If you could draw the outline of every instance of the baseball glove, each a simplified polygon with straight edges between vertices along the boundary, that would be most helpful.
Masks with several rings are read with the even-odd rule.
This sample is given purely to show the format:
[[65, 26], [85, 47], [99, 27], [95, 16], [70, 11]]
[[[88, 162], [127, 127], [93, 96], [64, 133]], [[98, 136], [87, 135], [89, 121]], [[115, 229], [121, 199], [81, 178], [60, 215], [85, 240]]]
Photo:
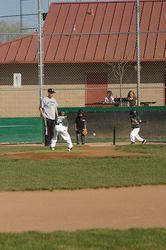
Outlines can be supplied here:
[[84, 128], [82, 133], [85, 137], [86, 136], [88, 132], [87, 133], [87, 128]]

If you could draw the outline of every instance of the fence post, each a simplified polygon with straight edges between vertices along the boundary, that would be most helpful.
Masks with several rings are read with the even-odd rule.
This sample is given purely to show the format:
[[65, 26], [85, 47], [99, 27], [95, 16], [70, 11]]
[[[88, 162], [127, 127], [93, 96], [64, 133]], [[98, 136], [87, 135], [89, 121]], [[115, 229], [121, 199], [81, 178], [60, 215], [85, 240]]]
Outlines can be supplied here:
[[113, 145], [116, 145], [116, 127], [114, 125], [113, 130]]
[[137, 105], [140, 106], [140, 23], [139, 8], [139, 0], [136, 0], [136, 48], [137, 70]]
[[38, 0], [38, 77], [40, 92], [40, 104], [43, 96], [43, 81], [44, 77], [43, 64], [43, 37], [42, 20], [42, 13], [41, 0]]

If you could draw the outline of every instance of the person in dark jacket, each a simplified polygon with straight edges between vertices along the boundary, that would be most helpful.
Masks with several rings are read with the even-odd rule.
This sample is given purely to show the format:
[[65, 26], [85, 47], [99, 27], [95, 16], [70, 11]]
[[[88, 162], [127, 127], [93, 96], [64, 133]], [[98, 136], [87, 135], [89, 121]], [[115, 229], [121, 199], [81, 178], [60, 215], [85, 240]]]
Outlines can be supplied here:
[[80, 109], [78, 112], [75, 123], [76, 140], [78, 146], [80, 144], [80, 140], [82, 144], [85, 144], [85, 136], [83, 132], [85, 128], [86, 130], [86, 121], [85, 119], [83, 110]]

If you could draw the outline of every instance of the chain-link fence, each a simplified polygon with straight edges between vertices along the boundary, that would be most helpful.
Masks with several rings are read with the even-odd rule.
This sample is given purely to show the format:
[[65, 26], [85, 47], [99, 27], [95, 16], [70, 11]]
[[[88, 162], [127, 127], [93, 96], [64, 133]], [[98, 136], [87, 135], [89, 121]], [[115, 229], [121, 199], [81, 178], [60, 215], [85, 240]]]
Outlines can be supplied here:
[[[107, 63], [94, 63], [80, 64], [72, 63], [44, 64], [44, 78], [43, 95], [47, 94], [46, 89], [53, 86], [57, 91], [56, 99], [61, 107], [74, 107], [97, 106], [101, 106], [106, 105], [123, 107], [128, 105], [127, 99], [129, 90], [133, 90], [137, 94], [137, 79], [136, 64], [133, 62]], [[37, 63], [32, 64], [18, 63], [13, 63], [11, 64], [1, 64], [0, 66], [1, 110], [2, 108], [1, 115], [6, 117], [25, 116], [33, 116], [38, 115], [39, 92], [38, 73], [38, 67]], [[145, 62], [141, 64], [141, 105], [160, 106], [165, 106], [165, 62]], [[105, 98], [108, 90], [112, 91], [114, 99], [114, 105], [105, 102]]]
[[[135, 63], [109, 63], [94, 63], [80, 64], [72, 63], [44, 64], [44, 75], [43, 96], [47, 95], [47, 89], [51, 87], [55, 88], [57, 92], [56, 97], [60, 107], [83, 107], [110, 106], [110, 108], [115, 106], [122, 107], [128, 107], [128, 91], [133, 90], [137, 95], [137, 73], [135, 69]], [[0, 84], [1, 106], [1, 117], [11, 117], [38, 116], [38, 109], [40, 98], [39, 93], [38, 72], [38, 67], [37, 63], [32, 64], [18, 63], [20, 64], [14, 63], [10, 64], [0, 64]], [[158, 106], [165, 106], [165, 66], [165, 62], [145, 62], [141, 64], [141, 105]], [[106, 101], [105, 98], [108, 90], [111, 90], [115, 101]], [[122, 70], [124, 73], [120, 74]]]
[[[88, 108], [95, 112], [96, 108], [102, 112], [104, 109], [112, 111], [116, 108], [122, 109], [127, 107], [131, 104], [129, 100], [129, 92], [132, 90], [135, 94], [137, 100], [137, 93], [138, 89], [137, 76], [136, 47], [136, 20], [136, 7], [135, 3], [119, 3], [120, 7], [118, 7], [118, 3], [107, 3], [100, 9], [99, 5], [104, 3], [97, 3], [93, 4], [81, 2], [71, 6], [71, 3], [62, 4], [51, 5], [50, 9], [47, 15], [45, 13], [43, 23], [44, 27], [42, 36], [43, 44], [43, 87], [42, 85], [43, 96], [47, 96], [47, 89], [51, 87], [56, 89], [55, 97], [58, 103], [60, 108]], [[23, 30], [21, 33], [11, 33], [5, 34], [0, 32], [0, 85], [1, 117], [5, 118], [18, 117], [39, 117], [40, 90], [38, 52], [38, 32], [31, 33]], [[140, 90], [140, 103], [141, 107], [154, 106], [160, 106], [164, 107], [166, 103], [166, 66], [165, 59], [166, 53], [166, 41], [165, 39], [166, 31], [164, 23], [165, 17], [164, 11], [165, 5], [161, 2], [158, 6], [156, 16], [160, 17], [160, 21], [155, 21], [154, 11], [155, 6], [153, 1], [148, 5], [142, 1], [141, 7], [140, 26], [141, 30], [140, 37], [140, 57], [141, 61], [140, 70], [141, 79]], [[122, 10], [117, 24], [116, 9]], [[148, 7], [153, 16], [147, 15], [148, 22], [146, 23], [145, 19]], [[128, 11], [129, 17], [122, 15]], [[84, 8], [88, 19], [84, 16]], [[137, 101], [132, 105], [137, 106]], [[130, 11], [130, 5], [132, 5], [131, 14]], [[126, 22], [128, 25], [125, 29]], [[103, 15], [101, 19], [99, 15]], [[100, 28], [96, 27], [100, 24]]]

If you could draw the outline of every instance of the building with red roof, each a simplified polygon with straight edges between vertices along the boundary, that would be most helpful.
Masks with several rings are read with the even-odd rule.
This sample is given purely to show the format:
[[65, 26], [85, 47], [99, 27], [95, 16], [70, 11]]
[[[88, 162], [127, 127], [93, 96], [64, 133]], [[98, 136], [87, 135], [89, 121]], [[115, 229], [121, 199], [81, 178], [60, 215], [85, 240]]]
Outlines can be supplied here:
[[[83, 106], [90, 103], [102, 101], [108, 89], [112, 90], [115, 96], [119, 96], [119, 77], [114, 70], [117, 65], [124, 68], [122, 97], [126, 97], [129, 90], [133, 88], [136, 92], [136, 70], [135, 66], [136, 62], [136, 0], [111, 0], [102, 2], [65, 2], [51, 3], [48, 14], [44, 23], [43, 34], [43, 46], [44, 50], [43, 55], [44, 60], [45, 90], [49, 86], [55, 87], [59, 91], [57, 98], [61, 106]], [[165, 81], [166, 39], [166, 0], [140, 0], [140, 35], [141, 83], [141, 101], [155, 101], [157, 105], [165, 105]], [[13, 83], [13, 72], [19, 72], [22, 76], [22, 84], [25, 89], [27, 85], [36, 87], [38, 83], [38, 40], [37, 33], [25, 36], [0, 45], [0, 84], [9, 88]], [[64, 102], [64, 91], [67, 90], [67, 94]]]

